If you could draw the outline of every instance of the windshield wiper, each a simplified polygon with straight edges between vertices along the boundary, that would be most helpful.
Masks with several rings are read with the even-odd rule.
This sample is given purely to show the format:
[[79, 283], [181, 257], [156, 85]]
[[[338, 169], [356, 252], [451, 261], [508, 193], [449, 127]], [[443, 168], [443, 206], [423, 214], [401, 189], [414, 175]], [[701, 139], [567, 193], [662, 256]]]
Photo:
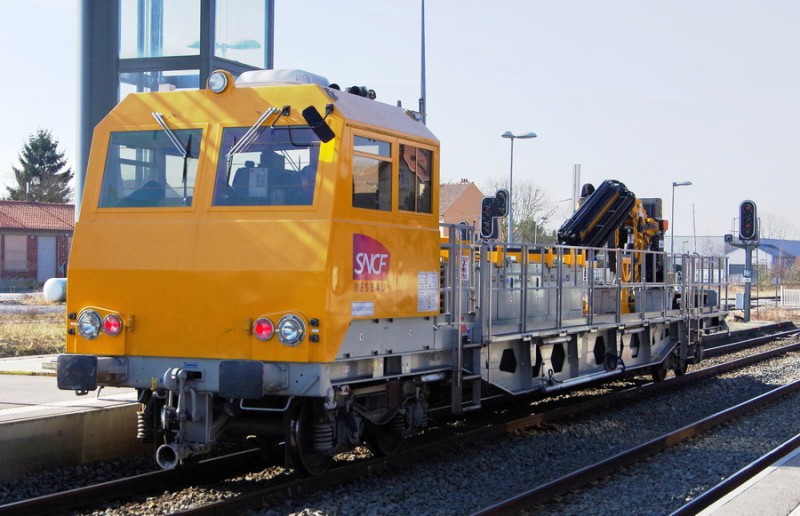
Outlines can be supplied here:
[[191, 134], [189, 135], [187, 144], [185, 147], [177, 136], [166, 124], [161, 113], [155, 112], [151, 112], [153, 117], [166, 133], [171, 142], [179, 152], [183, 159], [183, 174], [182, 178], [183, 188], [183, 203], [186, 207], [188, 197], [187, 178], [187, 162], [190, 157], [191, 149]]
[[229, 182], [233, 161], [234, 155], [245, 150], [258, 136], [258, 132], [268, 117], [278, 112], [280, 112], [279, 116], [273, 121], [273, 125], [283, 114], [283, 112], [275, 107], [267, 109], [246, 132], [238, 142], [234, 141], [235, 142], [226, 156], [227, 162], [227, 170], [226, 172], [227, 182]]
[[183, 145], [183, 144], [170, 128], [166, 124], [161, 113], [155, 112], [151, 112], [153, 117], [162, 128], [165, 132], [172, 143], [181, 154], [181, 155], [185, 160], [189, 155], [189, 151], [188, 147]]
[[183, 188], [183, 205], [185, 206], [189, 205], [188, 200], [187, 175], [187, 165], [188, 159], [191, 154], [192, 136], [191, 132], [188, 137], [186, 148], [186, 153], [184, 157], [183, 164], [182, 178]]

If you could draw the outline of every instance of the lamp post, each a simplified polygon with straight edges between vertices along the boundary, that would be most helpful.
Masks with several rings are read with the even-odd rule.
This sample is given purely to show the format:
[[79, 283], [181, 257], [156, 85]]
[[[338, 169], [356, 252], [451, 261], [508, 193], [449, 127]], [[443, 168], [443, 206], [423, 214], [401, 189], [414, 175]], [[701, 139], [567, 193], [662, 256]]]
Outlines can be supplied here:
[[508, 232], [507, 239], [508, 243], [512, 243], [513, 239], [513, 157], [514, 139], [529, 139], [537, 137], [536, 133], [532, 132], [521, 134], [515, 134], [509, 131], [506, 131], [500, 136], [511, 140], [510, 168], [508, 212]]
[[681, 182], [672, 182], [672, 204], [671, 208], [670, 231], [670, 254], [674, 253], [674, 210], [675, 188], [682, 186], [691, 186], [693, 182], [689, 181], [685, 181]]

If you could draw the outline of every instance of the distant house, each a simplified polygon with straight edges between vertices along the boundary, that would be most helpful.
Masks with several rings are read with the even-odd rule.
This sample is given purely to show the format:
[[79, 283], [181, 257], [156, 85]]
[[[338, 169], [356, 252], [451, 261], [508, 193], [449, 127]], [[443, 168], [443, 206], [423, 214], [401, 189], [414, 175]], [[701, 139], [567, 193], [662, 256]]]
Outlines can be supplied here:
[[[760, 239], [759, 244], [752, 256], [753, 268], [751, 275], [756, 282], [758, 270], [757, 263], [770, 269], [774, 267], [785, 268], [790, 267], [800, 259], [800, 241], [792, 240], [766, 239]], [[729, 265], [729, 274], [733, 283], [743, 274], [746, 250], [727, 245], [727, 254]]]
[[74, 228], [74, 205], [15, 201], [0, 201], [0, 290], [35, 288], [51, 277], [64, 277]]
[[480, 216], [481, 202], [484, 195], [475, 184], [463, 178], [459, 183], [442, 183], [440, 186], [440, 200], [439, 215], [440, 223], [456, 224], [460, 222], [465, 222], [471, 226], [477, 226]]

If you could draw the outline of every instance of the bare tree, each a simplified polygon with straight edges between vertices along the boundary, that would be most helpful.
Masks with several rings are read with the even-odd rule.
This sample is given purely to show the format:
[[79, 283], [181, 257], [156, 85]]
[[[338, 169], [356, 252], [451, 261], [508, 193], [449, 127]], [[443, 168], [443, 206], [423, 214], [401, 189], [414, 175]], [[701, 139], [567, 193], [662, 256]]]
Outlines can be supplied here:
[[[514, 223], [514, 241], [529, 243], [549, 243], [555, 240], [551, 232], [547, 231], [548, 226], [557, 211], [557, 207], [542, 188], [534, 183], [522, 181], [515, 181], [513, 186], [512, 199], [512, 208]], [[486, 192], [495, 192], [499, 189], [508, 189], [508, 181], [493, 179], [487, 183]], [[507, 218], [500, 221], [500, 228], [501, 236], [508, 234]]]
[[703, 238], [701, 242], [699, 251], [701, 255], [710, 256], [723, 256], [725, 253], [725, 243], [722, 237], [719, 237], [715, 239], [707, 238]]
[[793, 235], [797, 234], [796, 230], [789, 221], [770, 213], [765, 213], [760, 216], [758, 221], [759, 227], [758, 229], [760, 238], [767, 238], [781, 240], [789, 239]]
[[[788, 240], [796, 231], [791, 223], [782, 218], [771, 213], [764, 213], [759, 218], [759, 224], [758, 233], [760, 239]], [[782, 253], [780, 244], [778, 247], [778, 255], [773, 257], [765, 275], [765, 281], [769, 278], [770, 282], [777, 287], [777, 285], [793, 281], [792, 275], [795, 263], [793, 257]]]

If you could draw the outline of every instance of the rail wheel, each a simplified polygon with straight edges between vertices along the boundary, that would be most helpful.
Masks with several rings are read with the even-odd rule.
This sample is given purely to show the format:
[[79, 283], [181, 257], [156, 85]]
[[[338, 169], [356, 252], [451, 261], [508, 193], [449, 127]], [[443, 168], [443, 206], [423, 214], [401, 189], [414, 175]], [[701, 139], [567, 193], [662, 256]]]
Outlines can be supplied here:
[[651, 366], [650, 371], [653, 381], [656, 382], [663, 381], [666, 377], [668, 371], [664, 363]]
[[403, 440], [402, 435], [402, 431], [404, 427], [404, 420], [402, 414], [396, 414], [392, 420], [383, 425], [370, 424], [367, 426], [366, 439], [367, 446], [377, 455], [391, 455], [397, 452], [401, 448]]
[[293, 466], [302, 473], [307, 475], [316, 476], [323, 474], [329, 469], [332, 462], [332, 456], [319, 451], [318, 430], [322, 425], [317, 424], [322, 423], [315, 415], [312, 404], [305, 402], [297, 408], [289, 422], [287, 445]]
[[704, 353], [704, 349], [701, 343], [698, 342], [695, 346], [694, 359], [694, 363], [697, 364], [701, 363], [703, 359]]

